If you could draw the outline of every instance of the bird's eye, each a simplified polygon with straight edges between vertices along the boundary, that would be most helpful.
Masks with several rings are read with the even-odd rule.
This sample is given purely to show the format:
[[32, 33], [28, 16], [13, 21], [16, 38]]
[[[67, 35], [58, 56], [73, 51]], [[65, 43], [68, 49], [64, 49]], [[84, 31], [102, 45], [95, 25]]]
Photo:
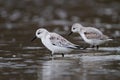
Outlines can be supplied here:
[[41, 32], [38, 32], [38, 36], [40, 33]]
[[72, 29], [75, 30], [75, 28]]

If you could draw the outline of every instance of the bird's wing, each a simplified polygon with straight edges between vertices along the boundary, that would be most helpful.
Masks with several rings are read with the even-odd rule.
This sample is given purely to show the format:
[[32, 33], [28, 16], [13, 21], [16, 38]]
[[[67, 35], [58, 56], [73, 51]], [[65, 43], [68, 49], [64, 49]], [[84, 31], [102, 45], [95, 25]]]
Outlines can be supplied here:
[[98, 29], [93, 27], [86, 27], [86, 30], [89, 32], [94, 32], [98, 34], [102, 34], [100, 35], [104, 34]]
[[50, 33], [50, 37], [49, 38], [51, 43], [55, 46], [63, 47], [70, 48], [77, 48], [77, 45], [74, 44], [70, 42], [66, 39], [59, 35], [55, 33]]
[[100, 30], [99, 30], [95, 28], [90, 27], [86, 28], [86, 30], [84, 32], [85, 35], [87, 39], [98, 39], [103, 40], [109, 38], [107, 36], [103, 34]]

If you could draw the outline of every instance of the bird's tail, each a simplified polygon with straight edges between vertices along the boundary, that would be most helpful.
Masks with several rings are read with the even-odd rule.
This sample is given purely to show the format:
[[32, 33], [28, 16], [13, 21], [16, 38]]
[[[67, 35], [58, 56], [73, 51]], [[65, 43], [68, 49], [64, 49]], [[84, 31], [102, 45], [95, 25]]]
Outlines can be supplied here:
[[75, 45], [76, 49], [80, 49], [82, 47], [79, 45]]
[[87, 46], [85, 46], [75, 45], [76, 49], [82, 49], [82, 50], [87, 48]]
[[114, 39], [107, 39], [108, 41], [112, 41]]
[[88, 47], [77, 45], [73, 45], [75, 46], [68, 47], [66, 48], [77, 49], [78, 51], [78, 49], [82, 50], [87, 48]]
[[66, 48], [76, 49], [80, 49], [82, 47], [78, 45], [72, 45], [74, 46], [70, 46]]

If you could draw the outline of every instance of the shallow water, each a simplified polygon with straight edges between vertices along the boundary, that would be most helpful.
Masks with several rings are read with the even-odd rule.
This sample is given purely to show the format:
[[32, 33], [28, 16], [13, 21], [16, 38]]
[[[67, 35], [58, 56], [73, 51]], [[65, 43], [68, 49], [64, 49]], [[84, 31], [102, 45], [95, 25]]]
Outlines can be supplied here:
[[[99, 51], [97, 51], [93, 49], [88, 48], [87, 50], [78, 50], [74, 51], [69, 54], [65, 54], [65, 57], [63, 57], [59, 54], [55, 54], [53, 60], [50, 56], [50, 51], [47, 50], [41, 43], [39, 39], [38, 39], [33, 42], [30, 41], [34, 35], [35, 31], [38, 27], [21, 27], [9, 29], [5, 28], [1, 28], [0, 37], [1, 35], [0, 44], [0, 80], [63, 80], [89, 80], [115, 80], [119, 80], [120, 78], [120, 47], [119, 38], [116, 37], [114, 41], [105, 44], [100, 47]], [[65, 35], [70, 31], [64, 31], [63, 27], [59, 27], [55, 26], [57, 27], [55, 28], [50, 29], [45, 27], [51, 31], [55, 31], [55, 29], [61, 30], [61, 32], [57, 32], [64, 36], [72, 42], [75, 42], [76, 44], [85, 45], [83, 41], [78, 37], [80, 36], [74, 34], [69, 37]]]
[[[22, 0], [0, 0], [0, 80], [120, 80], [120, 18], [120, 9], [119, 11], [120, 5], [120, 1], [118, 0], [62, 0]], [[74, 22], [78, 22], [85, 26], [93, 26], [98, 28], [107, 35], [114, 39], [113, 40], [113, 41], [101, 45], [98, 51], [89, 48], [86, 50], [76, 50], [68, 54], [65, 54], [65, 57], [63, 57], [59, 54], [55, 54], [53, 59], [49, 56], [51, 52], [44, 47], [39, 39], [34, 40], [36, 41], [31, 42], [31, 40], [35, 34], [36, 29], [40, 27], [44, 27], [50, 31], [52, 31], [60, 34], [72, 42], [76, 44], [85, 46], [89, 44], [87, 44], [83, 43], [85, 42], [80, 38], [78, 34], [73, 34], [69, 37], [67, 36], [70, 30], [71, 26]]]

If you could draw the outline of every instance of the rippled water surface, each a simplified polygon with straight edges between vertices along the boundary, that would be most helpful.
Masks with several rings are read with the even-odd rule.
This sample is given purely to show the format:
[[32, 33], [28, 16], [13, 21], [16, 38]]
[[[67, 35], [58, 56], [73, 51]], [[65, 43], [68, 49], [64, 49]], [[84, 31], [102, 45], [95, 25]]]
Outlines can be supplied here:
[[[119, 80], [120, 78], [120, 55], [119, 38], [117, 38], [113, 41], [105, 44], [106, 45], [101, 45], [99, 51], [97, 51], [93, 49], [88, 48], [87, 50], [78, 50], [74, 51], [69, 54], [65, 54], [65, 57], [63, 57], [59, 54], [55, 54], [53, 60], [50, 56], [50, 51], [47, 50], [42, 44], [39, 39], [38, 39], [33, 42], [30, 41], [34, 35], [35, 31], [38, 27], [28, 28], [30, 27], [20, 27], [18, 28], [9, 29], [5, 28], [1, 28], [0, 53], [0, 79], [3, 80], [63, 80], [97, 80]], [[55, 31], [55, 29], [60, 29], [62, 33], [61, 34], [72, 42], [76, 42], [76, 44], [83, 45], [85, 45], [83, 41], [79, 38], [79, 35], [75, 35], [69, 36], [71, 37], [66, 36], [68, 31], [64, 31], [63, 27], [59, 27], [58, 28], [57, 26], [52, 28], [52, 29], [45, 27], [51, 31]], [[109, 34], [112, 35], [112, 33]]]
[[[62, 0], [5, 0], [0, 0], [0, 80], [120, 80], [120, 9], [119, 11], [120, 5], [120, 1], [118, 0]], [[36, 41], [31, 42], [31, 40], [35, 34], [35, 32], [39, 27], [43, 27], [50, 31], [55, 32], [63, 36], [73, 43], [84, 46], [88, 46], [81, 38], [78, 34], [73, 34], [69, 37], [67, 36], [70, 30], [71, 26], [74, 22], [78, 22], [85, 26], [93, 26], [98, 28], [99, 29], [105, 34], [113, 38], [113, 41], [111, 41], [100, 46], [99, 50], [97, 51], [94, 49], [89, 48], [85, 50], [76, 50], [68, 54], [65, 54], [65, 57], [63, 57], [59, 54], [55, 54], [53, 59], [49, 56], [51, 52], [44, 47], [39, 39], [34, 40]]]

